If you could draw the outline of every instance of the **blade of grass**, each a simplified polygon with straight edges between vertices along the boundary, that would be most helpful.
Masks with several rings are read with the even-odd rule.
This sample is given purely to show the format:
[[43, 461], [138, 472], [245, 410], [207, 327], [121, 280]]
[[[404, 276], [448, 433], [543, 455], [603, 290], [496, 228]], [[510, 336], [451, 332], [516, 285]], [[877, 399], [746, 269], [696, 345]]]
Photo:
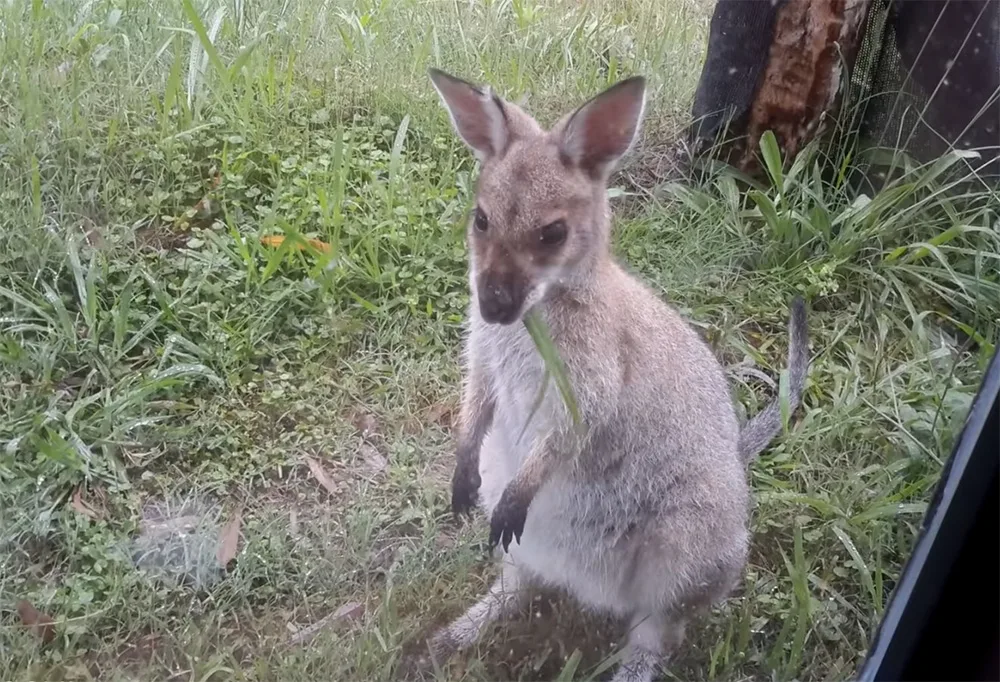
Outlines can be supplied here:
[[578, 428], [582, 426], [582, 419], [566, 368], [550, 335], [547, 326], [536, 311], [530, 311], [524, 318], [524, 324], [543, 360], [549, 372], [554, 379], [567, 409], [574, 423]]

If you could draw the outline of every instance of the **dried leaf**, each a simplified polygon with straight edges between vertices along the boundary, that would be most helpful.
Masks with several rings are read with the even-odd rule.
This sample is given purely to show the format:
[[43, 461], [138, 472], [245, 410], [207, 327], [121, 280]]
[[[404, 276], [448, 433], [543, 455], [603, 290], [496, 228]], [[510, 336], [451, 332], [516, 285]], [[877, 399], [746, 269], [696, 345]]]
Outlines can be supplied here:
[[334, 612], [333, 617], [334, 620], [355, 620], [361, 617], [364, 612], [364, 605], [358, 602], [348, 602], [340, 607]]
[[[260, 240], [264, 245], [276, 248], [281, 246], [285, 242], [285, 237], [281, 235], [268, 235], [260, 237]], [[307, 239], [306, 241], [313, 247], [319, 251], [324, 253], [328, 252], [332, 249], [328, 243], [315, 239]], [[300, 243], [295, 245], [300, 251], [305, 247]]]
[[78, 486], [74, 492], [72, 497], [71, 506], [77, 512], [91, 519], [97, 519], [101, 515], [85, 502], [82, 497], [82, 486]]
[[358, 602], [348, 602], [340, 607], [333, 613], [325, 617], [313, 624], [295, 632], [289, 639], [290, 645], [296, 645], [301, 644], [315, 636], [318, 632], [332, 624], [340, 622], [356, 620], [362, 616], [364, 612], [364, 605]]
[[217, 559], [220, 566], [224, 568], [237, 556], [242, 519], [242, 509], [238, 509], [228, 523], [220, 532], [219, 545], [217, 552]]
[[318, 461], [310, 457], [305, 458], [312, 474], [324, 489], [325, 488], [331, 495], [335, 495], [339, 492], [335, 481], [326, 472]]
[[316, 249], [321, 252], [327, 253], [331, 250], [331, 246], [327, 243], [316, 239], [307, 239], [308, 243]]
[[387, 467], [388, 463], [385, 457], [381, 455], [375, 447], [368, 443], [362, 443], [360, 447], [360, 452], [366, 468], [374, 474], [380, 473]]
[[33, 634], [39, 637], [46, 643], [51, 642], [55, 636], [54, 622], [52, 618], [36, 609], [29, 601], [21, 599], [17, 604], [17, 611], [23, 624], [31, 630]]

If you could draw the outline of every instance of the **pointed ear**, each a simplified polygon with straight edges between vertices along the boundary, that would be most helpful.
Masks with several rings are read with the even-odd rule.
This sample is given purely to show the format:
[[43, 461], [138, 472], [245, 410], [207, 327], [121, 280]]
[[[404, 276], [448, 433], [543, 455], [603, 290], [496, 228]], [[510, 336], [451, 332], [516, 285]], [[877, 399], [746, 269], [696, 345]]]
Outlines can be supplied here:
[[637, 76], [618, 83], [585, 103], [570, 116], [564, 125], [560, 141], [560, 148], [566, 162], [579, 167], [596, 179], [607, 176], [614, 164], [629, 150], [638, 132], [645, 104], [645, 78]]
[[449, 114], [453, 125], [458, 135], [473, 151], [480, 161], [502, 153], [509, 141], [510, 131], [503, 101], [487, 87], [482, 88], [433, 68], [428, 72], [432, 82]]

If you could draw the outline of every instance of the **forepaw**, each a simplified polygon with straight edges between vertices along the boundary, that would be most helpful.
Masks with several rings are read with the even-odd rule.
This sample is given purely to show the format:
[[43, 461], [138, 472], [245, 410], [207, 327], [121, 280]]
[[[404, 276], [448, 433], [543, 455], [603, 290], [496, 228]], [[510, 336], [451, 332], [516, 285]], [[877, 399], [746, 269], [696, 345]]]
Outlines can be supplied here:
[[478, 501], [478, 492], [481, 485], [481, 478], [477, 469], [470, 466], [459, 465], [455, 470], [452, 481], [452, 510], [454, 515], [458, 517], [462, 516], [471, 517], [473, 509]]
[[496, 547], [498, 543], [501, 543], [505, 552], [509, 551], [510, 540], [515, 540], [520, 544], [530, 500], [519, 494], [515, 488], [508, 487], [504, 492], [492, 515], [491, 521], [490, 548]]

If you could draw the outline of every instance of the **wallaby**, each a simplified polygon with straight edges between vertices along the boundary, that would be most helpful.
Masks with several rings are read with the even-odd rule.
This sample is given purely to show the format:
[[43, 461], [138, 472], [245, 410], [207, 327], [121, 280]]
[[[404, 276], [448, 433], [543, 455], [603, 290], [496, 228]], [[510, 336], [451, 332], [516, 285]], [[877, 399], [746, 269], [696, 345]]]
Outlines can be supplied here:
[[[503, 546], [501, 576], [479, 602], [430, 638], [430, 651], [437, 661], [475, 642], [488, 624], [518, 609], [528, 584], [563, 588], [587, 607], [626, 618], [630, 624], [623, 660], [613, 680], [650, 681], [659, 665], [681, 642], [689, 615], [728, 596], [739, 581], [748, 553], [749, 490], [745, 467], [782, 429], [781, 407], [776, 400], [741, 430], [723, 369], [709, 347], [679, 314], [615, 261], [610, 250], [610, 212], [606, 188], [610, 172], [634, 142], [644, 110], [646, 85], [642, 76], [622, 81], [580, 106], [547, 131], [519, 107], [484, 89], [433, 68], [429, 73], [456, 130], [481, 163], [468, 228], [471, 300], [464, 353], [465, 373], [452, 495], [454, 513], [467, 515], [478, 502], [491, 519], [491, 543]], [[522, 321], [529, 310], [544, 321], [566, 369], [583, 427], [576, 423], [558, 390], [539, 391], [547, 369]], [[809, 361], [804, 303], [797, 297], [790, 308], [789, 401], [792, 410], [800, 403]]]

